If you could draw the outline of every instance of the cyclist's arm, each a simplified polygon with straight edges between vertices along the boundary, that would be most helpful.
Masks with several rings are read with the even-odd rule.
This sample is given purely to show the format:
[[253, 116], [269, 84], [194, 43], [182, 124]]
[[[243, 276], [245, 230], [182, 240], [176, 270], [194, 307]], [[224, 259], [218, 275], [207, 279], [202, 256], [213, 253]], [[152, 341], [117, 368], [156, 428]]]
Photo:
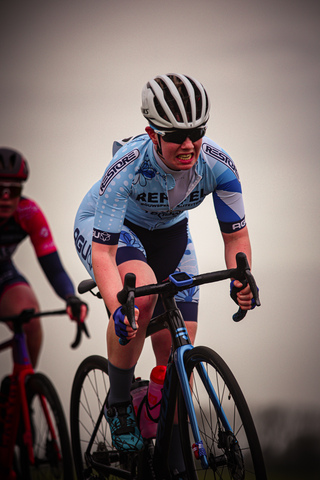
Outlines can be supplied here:
[[[45, 216], [39, 206], [32, 200], [27, 198], [23, 198], [19, 205], [18, 220], [20, 225], [29, 236], [40, 264], [49, 282], [59, 297], [67, 302], [67, 311], [71, 319], [77, 319], [79, 316], [81, 321], [85, 319], [87, 312], [87, 306], [76, 297], [73, 284], [63, 267], [48, 223]], [[73, 298], [72, 305], [69, 303]], [[74, 313], [80, 311], [80, 313]]]
[[49, 282], [59, 297], [65, 300], [70, 296], [75, 295], [74, 287], [72, 282], [68, 275], [64, 269], [57, 251], [49, 254], [38, 258], [40, 264]]
[[[225, 259], [227, 268], [236, 268], [236, 255], [238, 252], [242, 252], [246, 254], [250, 267], [251, 265], [251, 246], [247, 226], [238, 231], [233, 233], [222, 233], [225, 249]], [[237, 299], [240, 307], [244, 310], [250, 309], [252, 307], [251, 300], [253, 297], [249, 285], [248, 285], [237, 294]], [[240, 288], [243, 285], [236, 279], [233, 286]]]
[[69, 277], [63, 267], [47, 220], [44, 214], [38, 205], [33, 200], [25, 198], [22, 203], [20, 218], [22, 228], [26, 231], [29, 236], [40, 264], [49, 282], [59, 297], [65, 300], [69, 296], [74, 295], [74, 287]]
[[[97, 199], [93, 229], [92, 246], [92, 266], [96, 283], [104, 301], [109, 311], [113, 313], [120, 305], [117, 299], [117, 294], [123, 287], [118, 267], [116, 263], [116, 255], [120, 234], [125, 216], [132, 182], [134, 177], [134, 167], [132, 164], [135, 158], [135, 152], [129, 152], [126, 156], [119, 160], [120, 152], [116, 154], [106, 169], [101, 181], [99, 188], [99, 194]], [[125, 161], [126, 169], [120, 169]], [[119, 162], [120, 168], [115, 167], [117, 162]], [[112, 182], [112, 188], [109, 187]]]
[[109, 311], [114, 312], [120, 305], [117, 299], [117, 294], [123, 287], [119, 271], [116, 262], [116, 257], [117, 245], [108, 245], [92, 241], [92, 265], [96, 282], [103, 299]]
[[225, 252], [225, 260], [227, 268], [236, 268], [236, 255], [238, 252], [242, 252], [246, 254], [250, 267], [251, 265], [251, 246], [247, 226], [236, 232], [230, 233], [222, 233], [222, 237], [224, 242]]
[[87, 305], [78, 298], [75, 295], [74, 287], [72, 281], [63, 267], [58, 253], [57, 251], [38, 258], [41, 266], [49, 282], [59, 297], [66, 301], [67, 305], [67, 312], [70, 318], [70, 319], [84, 322], [88, 311]]
[[[92, 241], [92, 264], [96, 283], [104, 301], [109, 311], [113, 314], [121, 305], [118, 301], [117, 296], [118, 292], [123, 289], [123, 284], [116, 261], [116, 257], [117, 245], [108, 245]], [[123, 323], [126, 327], [128, 340], [136, 335], [136, 331], [133, 330], [127, 318], [125, 316]], [[112, 335], [118, 347], [118, 338], [115, 333], [115, 329], [113, 326], [108, 329], [108, 335]], [[111, 346], [112, 342], [109, 343], [109, 359], [113, 358], [113, 354], [117, 351]], [[136, 322], [138, 321], [138, 310], [135, 308]], [[112, 315], [111, 319], [114, 320]]]
[[[232, 268], [236, 267], [236, 254], [243, 251], [247, 256], [250, 266], [251, 264], [251, 249], [248, 231], [246, 226], [244, 206], [242, 196], [242, 189], [237, 170], [235, 165], [226, 152], [213, 142], [208, 142], [204, 150], [206, 161], [210, 167], [212, 175], [213, 197], [214, 206], [225, 246], [225, 259], [227, 268]], [[237, 294], [239, 306], [243, 309], [247, 309], [251, 308], [251, 302], [252, 294], [248, 285]], [[243, 285], [235, 279], [234, 286], [239, 288]]]

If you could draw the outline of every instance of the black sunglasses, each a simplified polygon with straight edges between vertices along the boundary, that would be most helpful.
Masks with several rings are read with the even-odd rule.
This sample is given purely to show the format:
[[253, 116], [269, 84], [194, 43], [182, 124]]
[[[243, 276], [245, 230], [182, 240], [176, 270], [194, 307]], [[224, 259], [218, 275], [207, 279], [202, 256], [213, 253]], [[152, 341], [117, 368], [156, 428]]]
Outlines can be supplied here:
[[159, 134], [164, 141], [177, 144], [182, 144], [188, 137], [192, 142], [196, 142], [204, 136], [206, 131], [206, 127], [202, 127], [198, 128], [182, 130], [177, 130], [170, 132], [166, 132], [154, 129], [155, 133]]
[[1, 198], [5, 195], [12, 199], [20, 196], [22, 191], [22, 185], [20, 184], [11, 184], [7, 183], [9, 184], [0, 184], [0, 198]]

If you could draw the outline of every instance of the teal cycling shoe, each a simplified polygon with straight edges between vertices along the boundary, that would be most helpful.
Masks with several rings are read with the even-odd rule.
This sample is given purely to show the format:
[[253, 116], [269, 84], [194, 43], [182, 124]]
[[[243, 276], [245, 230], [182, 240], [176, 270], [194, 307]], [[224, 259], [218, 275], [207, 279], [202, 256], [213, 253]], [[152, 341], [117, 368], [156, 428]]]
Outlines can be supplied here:
[[108, 423], [109, 424], [112, 438], [112, 443], [115, 448], [120, 451], [137, 451], [143, 449], [143, 439], [137, 425], [135, 413], [131, 401], [128, 402], [115, 404], [109, 407], [105, 406], [104, 409], [104, 414]]

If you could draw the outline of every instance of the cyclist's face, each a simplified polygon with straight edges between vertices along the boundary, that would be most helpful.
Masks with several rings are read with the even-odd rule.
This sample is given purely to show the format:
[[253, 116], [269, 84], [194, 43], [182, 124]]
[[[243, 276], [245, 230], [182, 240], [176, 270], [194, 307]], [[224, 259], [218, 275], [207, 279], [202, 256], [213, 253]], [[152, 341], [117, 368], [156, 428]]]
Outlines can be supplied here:
[[[202, 138], [194, 142], [192, 142], [189, 138], [185, 138], [187, 139], [181, 144], [166, 142], [160, 139], [161, 145], [162, 153], [161, 157], [163, 161], [167, 166], [173, 170], [188, 170], [192, 168], [195, 164], [199, 156], [202, 143]], [[155, 133], [151, 127], [146, 127], [146, 131], [151, 139], [156, 149], [158, 145], [158, 134]]]
[[4, 181], [0, 183], [0, 219], [7, 219], [11, 217], [14, 213], [18, 206], [21, 190], [19, 193], [18, 191], [21, 187], [21, 182], [16, 182]]

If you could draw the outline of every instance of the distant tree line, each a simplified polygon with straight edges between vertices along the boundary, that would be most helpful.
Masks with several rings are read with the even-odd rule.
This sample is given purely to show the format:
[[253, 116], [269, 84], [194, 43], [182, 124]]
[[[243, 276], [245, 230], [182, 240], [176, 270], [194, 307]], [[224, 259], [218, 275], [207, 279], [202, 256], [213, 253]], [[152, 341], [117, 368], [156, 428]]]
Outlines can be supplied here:
[[253, 412], [268, 471], [269, 473], [275, 472], [283, 478], [289, 477], [292, 479], [299, 478], [302, 480], [319, 480], [320, 476], [320, 409], [316, 409], [277, 407], [273, 407], [257, 412]]

